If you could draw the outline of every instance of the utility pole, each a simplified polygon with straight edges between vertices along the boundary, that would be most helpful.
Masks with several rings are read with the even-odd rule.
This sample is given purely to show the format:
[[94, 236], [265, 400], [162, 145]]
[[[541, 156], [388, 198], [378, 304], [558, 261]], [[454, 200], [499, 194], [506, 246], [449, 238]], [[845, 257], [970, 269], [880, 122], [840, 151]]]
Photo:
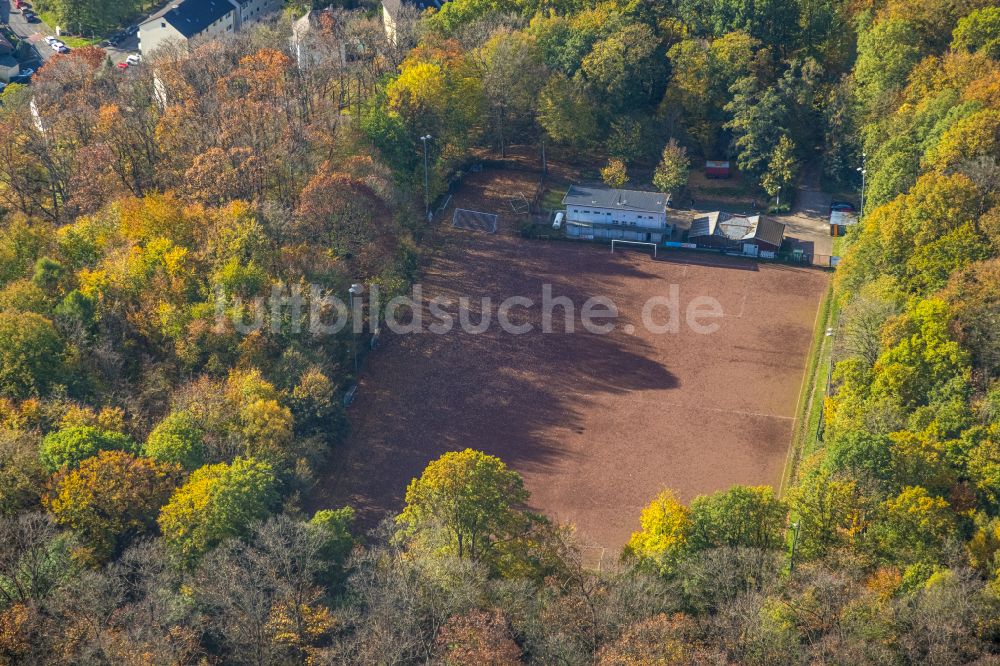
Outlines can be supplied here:
[[[353, 283], [349, 289], [352, 318], [358, 317], [360, 314], [357, 304], [357, 299], [361, 297], [364, 291], [363, 285], [358, 283]], [[359, 365], [357, 343], [358, 329], [357, 320], [352, 323], [352, 347], [354, 362], [354, 380], [357, 381], [359, 369]]]
[[429, 217], [429, 187], [428, 164], [428, 154], [427, 141], [431, 139], [432, 135], [426, 135], [419, 137], [423, 143], [424, 161], [424, 175], [425, 197], [425, 217]]
[[794, 573], [794, 562], [800, 527], [800, 521], [796, 521], [789, 526], [793, 529], [793, 539], [791, 547], [790, 562], [789, 574]]
[[857, 171], [861, 173], [862, 177], [861, 198], [861, 203], [860, 218], [864, 218], [865, 208], [865, 196], [866, 164], [866, 153], [863, 151], [863, 162], [862, 167], [857, 168]]

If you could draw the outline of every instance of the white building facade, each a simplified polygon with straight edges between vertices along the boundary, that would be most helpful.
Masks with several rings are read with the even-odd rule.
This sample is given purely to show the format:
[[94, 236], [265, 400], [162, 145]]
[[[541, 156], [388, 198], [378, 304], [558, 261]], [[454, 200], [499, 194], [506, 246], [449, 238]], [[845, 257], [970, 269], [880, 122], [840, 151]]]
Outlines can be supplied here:
[[222, 38], [273, 16], [280, 8], [280, 0], [184, 0], [168, 5], [141, 23], [139, 27], [139, 47], [141, 52], [147, 55], [166, 43], [193, 43], [197, 41]]
[[573, 185], [562, 200], [566, 210], [566, 234], [571, 237], [585, 239], [612, 239], [659, 243], [668, 240], [673, 228], [667, 217], [668, 195], [661, 193]]

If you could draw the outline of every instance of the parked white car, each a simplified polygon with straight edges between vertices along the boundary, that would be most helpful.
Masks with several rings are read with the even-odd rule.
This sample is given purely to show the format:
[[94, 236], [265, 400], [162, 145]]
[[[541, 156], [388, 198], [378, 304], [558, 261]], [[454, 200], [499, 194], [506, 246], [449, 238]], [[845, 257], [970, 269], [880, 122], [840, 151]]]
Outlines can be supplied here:
[[130, 66], [134, 66], [140, 64], [141, 60], [141, 56], [138, 54], [130, 54], [126, 59], [126, 63]]
[[55, 37], [53, 36], [46, 36], [45, 38], [44, 36], [44, 41], [51, 46], [53, 44], [60, 41]]
[[68, 53], [70, 50], [68, 47], [63, 44], [56, 46], [53, 47], [56, 52], [62, 54]]
[[61, 41], [57, 39], [49, 43], [50, 47], [54, 50], [58, 51], [59, 47], [65, 48], [65, 44]]

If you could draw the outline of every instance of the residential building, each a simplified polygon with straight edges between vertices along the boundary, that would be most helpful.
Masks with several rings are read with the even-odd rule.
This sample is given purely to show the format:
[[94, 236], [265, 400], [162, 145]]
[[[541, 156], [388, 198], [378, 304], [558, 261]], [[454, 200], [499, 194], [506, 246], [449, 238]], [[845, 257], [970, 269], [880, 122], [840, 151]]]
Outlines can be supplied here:
[[714, 211], [695, 218], [688, 233], [688, 242], [695, 244], [699, 247], [733, 251], [753, 256], [773, 256], [781, 247], [784, 237], [785, 225], [775, 220], [757, 215], [750, 216], [736, 215], [718, 211]]
[[168, 5], [142, 22], [139, 27], [139, 47], [141, 52], [147, 55], [166, 43], [187, 43], [224, 37], [261, 21], [274, 14], [281, 6], [280, 0], [181, 0]]
[[657, 192], [616, 189], [597, 186], [572, 185], [563, 200], [566, 211], [566, 234], [571, 237], [590, 239], [612, 239], [659, 243], [669, 239], [674, 226], [667, 220], [667, 207], [669, 195]]

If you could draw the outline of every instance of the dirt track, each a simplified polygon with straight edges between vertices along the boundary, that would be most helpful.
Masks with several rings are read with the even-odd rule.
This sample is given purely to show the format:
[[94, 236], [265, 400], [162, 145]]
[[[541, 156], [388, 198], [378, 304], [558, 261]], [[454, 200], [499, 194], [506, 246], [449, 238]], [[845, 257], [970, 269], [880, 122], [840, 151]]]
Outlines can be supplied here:
[[[513, 323], [532, 323], [535, 331], [519, 336], [504, 332], [495, 324], [478, 336], [454, 329], [449, 333], [390, 336], [370, 358], [350, 414], [352, 434], [334, 457], [311, 503], [318, 506], [354, 505], [367, 525], [400, 508], [407, 483], [430, 461], [446, 451], [471, 447], [497, 455], [524, 475], [533, 507], [558, 520], [576, 524], [582, 540], [615, 552], [638, 526], [639, 511], [665, 486], [674, 489], [684, 500], [737, 483], [778, 485], [791, 435], [794, 410], [816, 311], [829, 276], [817, 271], [710, 255], [661, 252], [659, 261], [642, 252], [609, 252], [607, 246], [524, 240], [506, 232], [495, 235], [443, 228], [438, 252], [422, 280], [423, 298], [492, 297], [494, 309], [507, 296], [522, 295], [535, 300], [535, 307], [512, 310]], [[682, 315], [693, 297], [717, 298], [724, 312], [715, 334], [697, 334], [682, 323], [680, 333], [654, 334], [641, 325], [641, 307], [652, 296], [667, 296], [671, 284], [677, 284]], [[620, 309], [613, 333], [604, 335], [582, 332], [578, 315], [575, 334], [566, 334], [558, 316], [553, 334], [540, 332], [542, 287], [550, 283], [553, 295], [569, 297], [578, 312], [589, 296], [608, 296]], [[470, 178], [454, 205], [501, 213], [502, 224], [510, 224], [509, 208], [499, 193], [531, 187], [527, 175], [482, 173]]]

